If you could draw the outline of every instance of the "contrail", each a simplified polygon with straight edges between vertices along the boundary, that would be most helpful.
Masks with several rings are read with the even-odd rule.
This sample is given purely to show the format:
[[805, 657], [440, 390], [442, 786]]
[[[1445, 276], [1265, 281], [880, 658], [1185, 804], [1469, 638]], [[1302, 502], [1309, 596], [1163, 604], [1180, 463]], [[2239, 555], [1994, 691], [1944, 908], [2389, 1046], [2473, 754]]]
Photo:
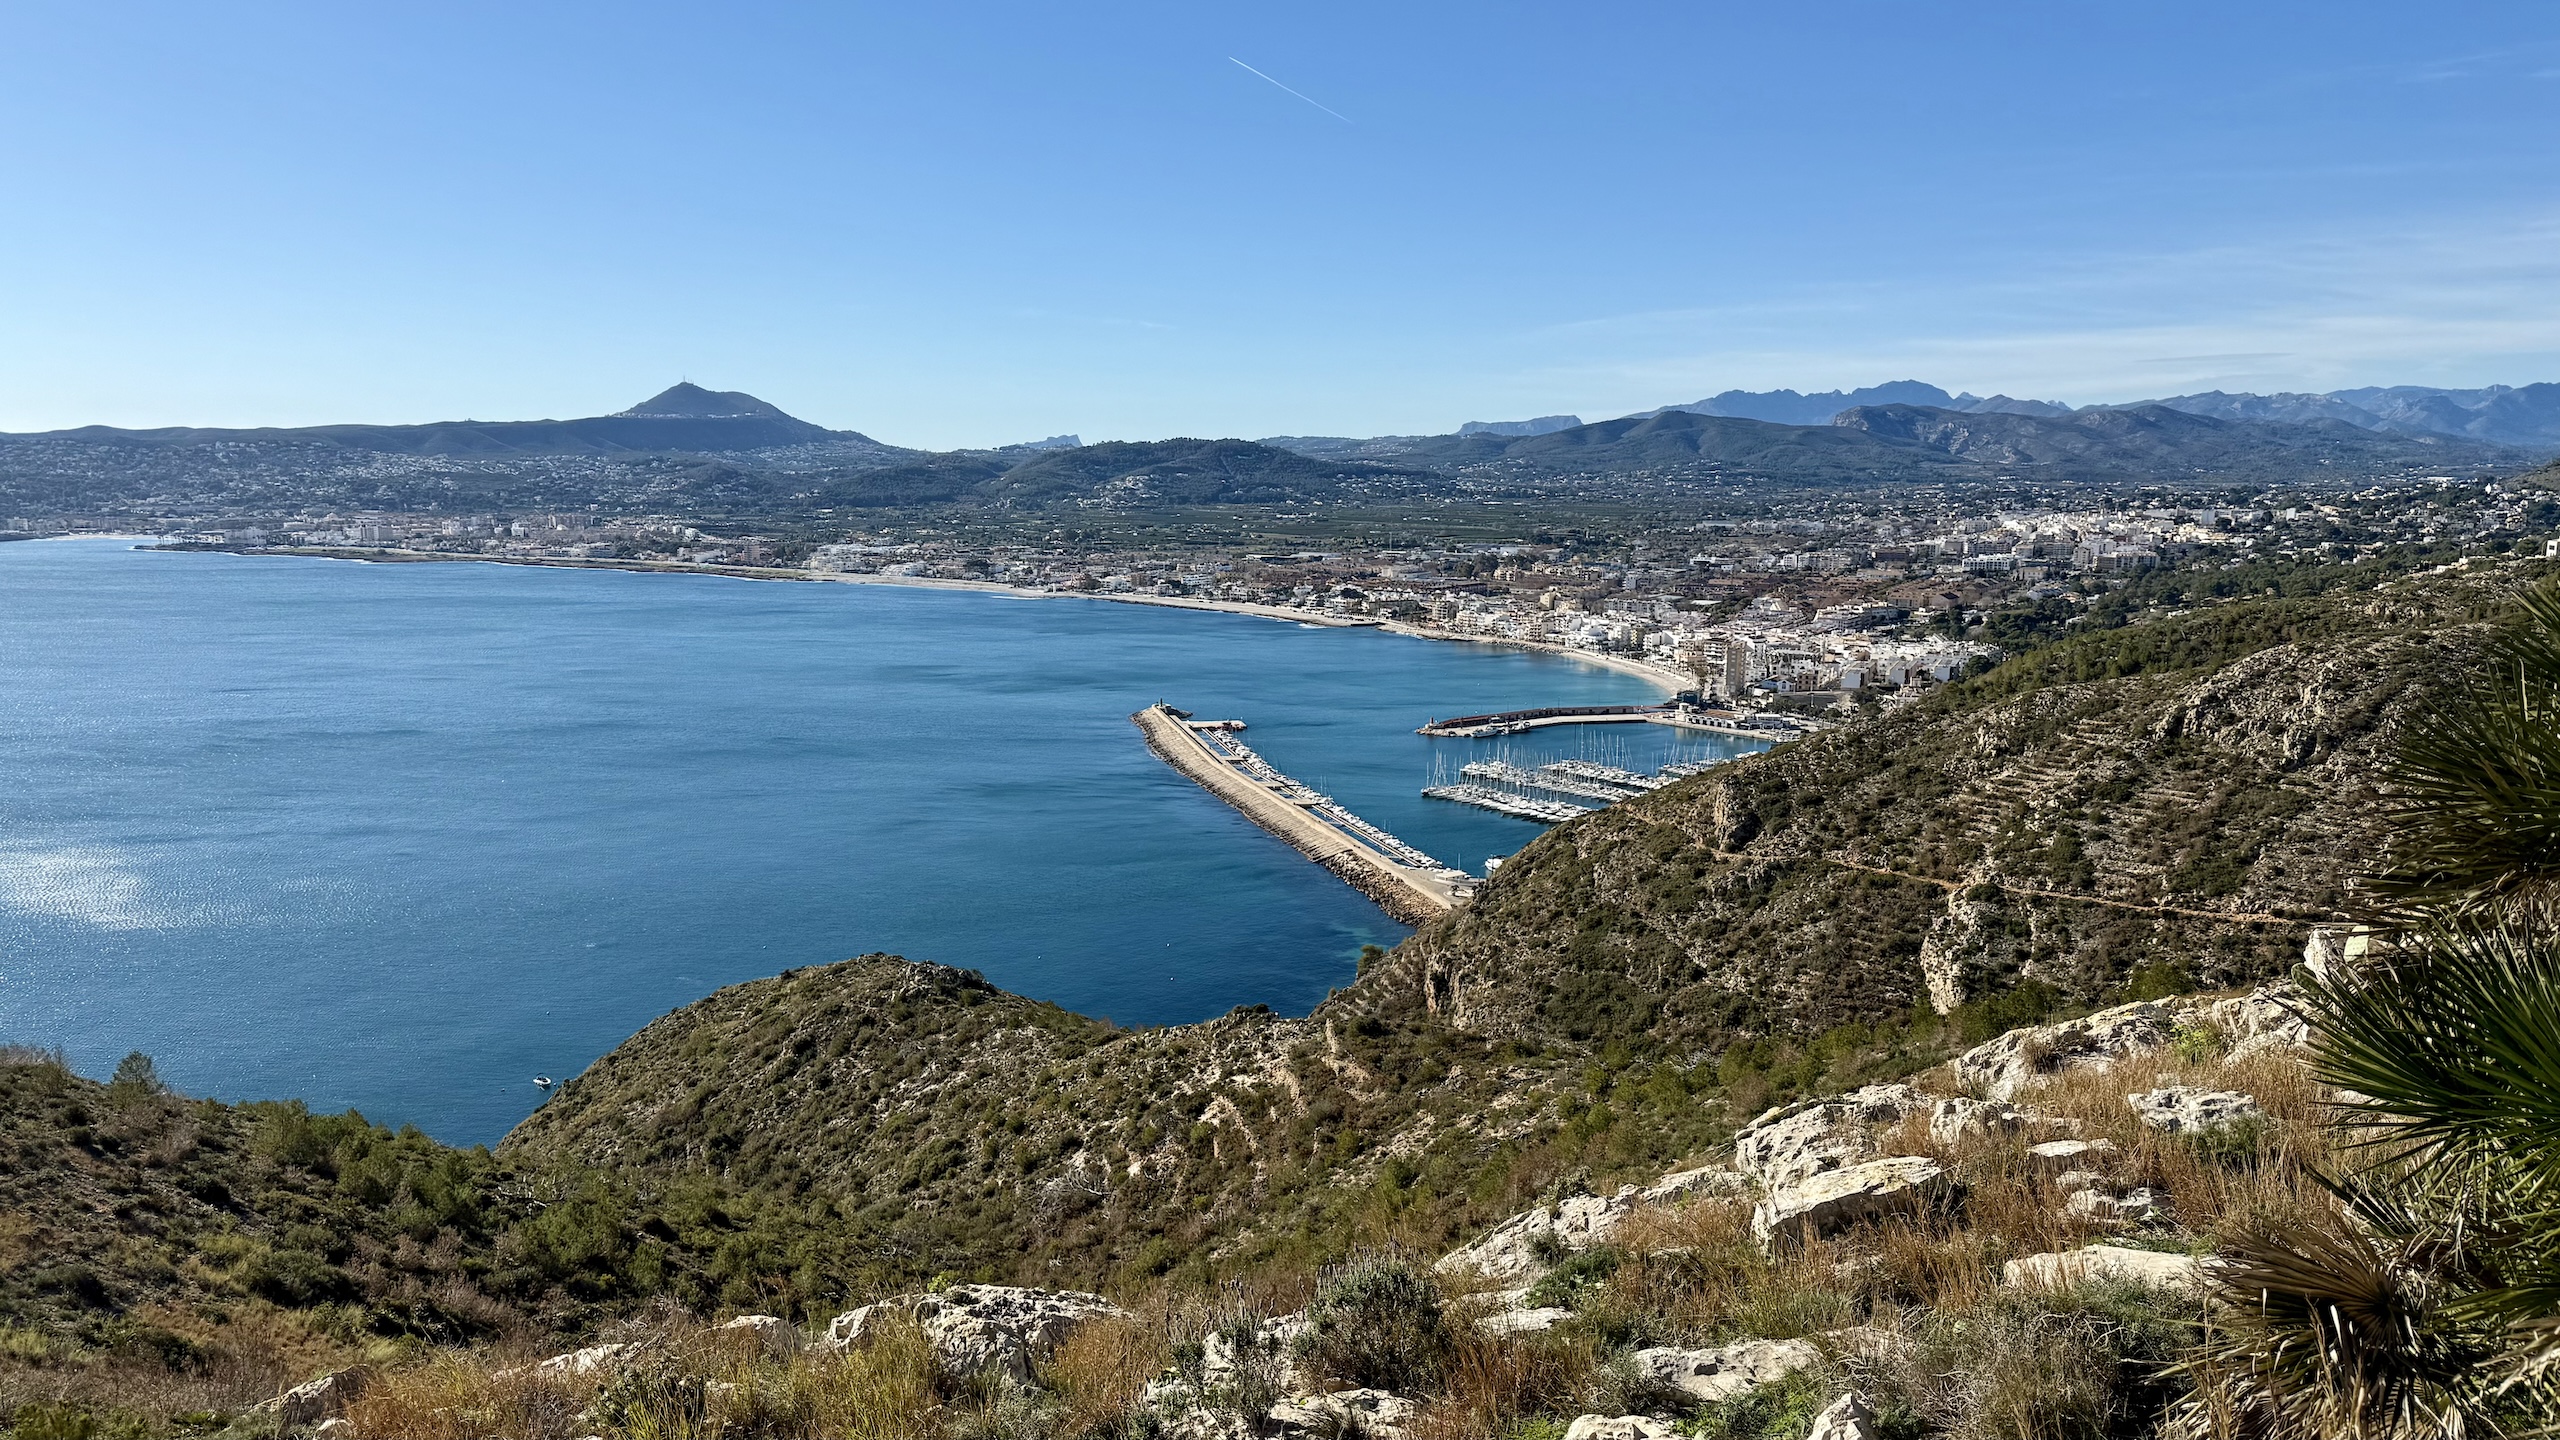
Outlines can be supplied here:
[[1345, 116], [1299, 92], [1237, 58], [1230, 56], [1230, 61], [1297, 98], [1347, 124], [1353, 123]]

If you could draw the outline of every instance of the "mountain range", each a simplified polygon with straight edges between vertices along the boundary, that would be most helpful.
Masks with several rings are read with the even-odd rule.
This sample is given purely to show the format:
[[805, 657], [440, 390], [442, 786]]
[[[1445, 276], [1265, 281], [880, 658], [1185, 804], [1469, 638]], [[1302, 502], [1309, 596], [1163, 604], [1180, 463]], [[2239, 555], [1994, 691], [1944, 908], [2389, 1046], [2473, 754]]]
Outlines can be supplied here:
[[1674, 408], [1538, 434], [1512, 435], [1481, 429], [1471, 434], [1342, 441], [1289, 437], [1264, 442], [1325, 459], [1384, 462], [1494, 477], [1640, 473], [1675, 479], [1731, 478], [1817, 484], [1989, 479], [2014, 476], [2090, 482], [2207, 478], [2258, 483], [2376, 475], [2411, 469], [2510, 465], [2526, 453], [2470, 439], [2369, 429], [2326, 418], [2303, 422], [2224, 419], [2160, 405], [2036, 413], [1894, 403], [1855, 406], [1816, 424], [1797, 424]]
[[[1951, 393], [1926, 382], [1903, 380], [1854, 390], [1804, 394], [1786, 389], [1764, 392], [1731, 390], [1699, 401], [1657, 408], [1629, 418], [1648, 418], [1673, 411], [1800, 425], [1828, 424], [1849, 410], [1880, 405], [1916, 406], [1967, 414], [2008, 413], [2057, 418], [2103, 409], [2132, 410], [2157, 406], [2218, 419], [2288, 424], [2334, 421], [2373, 431], [2406, 435], [2440, 435], [2543, 451], [2560, 450], [2560, 384], [2449, 389], [2414, 386], [2368, 387], [2329, 392], [2260, 394], [2214, 391], [2106, 406], [2075, 407], [2051, 401]], [[1486, 425], [1497, 433], [1523, 433]]]
[[592, 507], [602, 512], [782, 518], [864, 508], [1100, 506], [1118, 508], [1390, 499], [1491, 489], [1725, 483], [1822, 486], [2030, 479], [2063, 483], [2165, 482], [2354, 484], [2426, 472], [2511, 471], [2560, 452], [2560, 384], [2458, 391], [2400, 387], [2317, 396], [2190, 396], [2139, 405], [2069, 408], [2040, 401], [1957, 395], [1911, 380], [1842, 393], [1730, 392], [1696, 403], [1586, 424], [1571, 414], [1469, 425], [1437, 436], [1210, 438], [1083, 444], [1073, 435], [993, 449], [936, 452], [900, 447], [799, 419], [752, 395], [681, 383], [615, 414], [573, 419], [242, 429], [93, 427], [0, 437], [0, 515], [281, 514], [318, 508], [454, 512]]

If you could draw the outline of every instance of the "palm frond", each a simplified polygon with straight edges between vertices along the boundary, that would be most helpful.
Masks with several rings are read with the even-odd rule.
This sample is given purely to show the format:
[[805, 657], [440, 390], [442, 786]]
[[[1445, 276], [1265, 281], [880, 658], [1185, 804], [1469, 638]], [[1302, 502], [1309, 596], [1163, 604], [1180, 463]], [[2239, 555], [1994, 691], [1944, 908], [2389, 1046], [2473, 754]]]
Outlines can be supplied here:
[[2441, 924], [2415, 935], [2363, 973], [2304, 982], [2305, 1010], [2318, 1036], [2314, 1067], [2322, 1082], [2363, 1097], [2345, 1119], [2374, 1127], [2377, 1137], [2402, 1158], [2435, 1151], [2446, 1163], [2488, 1166], [2497, 1171], [2511, 1205], [2560, 1202], [2560, 941], [2510, 915], [2479, 926]]
[[2405, 918], [2431, 913], [2468, 912], [2496, 903], [2527, 905], [2560, 915], [2560, 580], [2520, 596], [2515, 616], [2488, 642], [2486, 672], [2419, 711], [2406, 725], [2401, 752], [2387, 776], [2386, 814], [2395, 831], [2388, 868], [2370, 883], [2387, 911]]
[[2361, 1208], [2390, 1217], [2393, 1230], [2372, 1230], [2341, 1213], [2280, 1228], [2252, 1227], [2227, 1240], [2213, 1282], [2212, 1337], [2177, 1368], [2195, 1387], [2180, 1416], [2185, 1434], [2231, 1440], [2260, 1436], [2334, 1435], [2399, 1440], [2496, 1433], [2499, 1420], [2514, 1409], [2497, 1391], [2486, 1367], [2500, 1354], [2498, 1333], [2447, 1303], [2462, 1291], [2463, 1263], [2458, 1238], [2377, 1197]]

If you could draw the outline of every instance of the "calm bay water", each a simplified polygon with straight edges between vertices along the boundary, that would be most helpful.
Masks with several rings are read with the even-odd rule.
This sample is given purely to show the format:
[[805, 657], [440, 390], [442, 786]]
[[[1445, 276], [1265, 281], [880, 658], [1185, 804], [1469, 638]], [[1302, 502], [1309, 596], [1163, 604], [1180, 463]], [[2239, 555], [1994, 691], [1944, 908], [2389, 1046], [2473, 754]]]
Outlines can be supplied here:
[[86, 1074], [140, 1048], [183, 1090], [232, 1098], [299, 1097], [463, 1143], [493, 1141], [540, 1099], [529, 1077], [572, 1074], [652, 1018], [724, 984], [875, 949], [979, 969], [1004, 987], [1128, 1023], [1183, 1023], [1253, 1002], [1300, 1013], [1351, 976], [1359, 946], [1405, 934], [1368, 901], [1154, 759], [1125, 717], [1153, 699], [1250, 723], [1245, 739], [1277, 764], [1426, 851], [1473, 870], [1535, 837], [1538, 826], [1418, 796], [1419, 787], [1468, 758], [1590, 756], [1641, 767], [1732, 753], [1730, 742], [1655, 726], [1570, 727], [1493, 743], [1422, 739], [1411, 730], [1431, 716], [1547, 704], [1621, 703], [1655, 698], [1642, 680], [1559, 657], [1226, 615], [1005, 595], [455, 564], [386, 565], [138, 551], [127, 541], [0, 544], [0, 1041], [64, 1047]]

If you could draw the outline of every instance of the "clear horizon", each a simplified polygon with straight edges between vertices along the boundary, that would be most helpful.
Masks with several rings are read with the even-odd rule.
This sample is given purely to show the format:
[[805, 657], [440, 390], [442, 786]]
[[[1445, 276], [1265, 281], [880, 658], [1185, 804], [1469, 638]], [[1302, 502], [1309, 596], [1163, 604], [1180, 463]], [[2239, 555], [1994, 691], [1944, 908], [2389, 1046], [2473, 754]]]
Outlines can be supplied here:
[[2519, 4], [2144, 7], [1838, 5], [1771, 16], [1733, 7], [1629, 6], [1598, 15], [1513, 7], [1246, 10], [736, 6], [714, 22], [670, 6], [350, 12], [314, 5], [84, 7], [42, 2], [17, 11], [0, 76], [15, 224], [0, 234], [0, 429], [564, 418], [617, 411], [685, 376], [892, 443], [939, 449], [1037, 439], [1426, 433], [1557, 412], [1595, 420], [1735, 389], [1845, 390], [1896, 379], [2087, 405], [2193, 392], [2560, 380], [2560, 11]]

